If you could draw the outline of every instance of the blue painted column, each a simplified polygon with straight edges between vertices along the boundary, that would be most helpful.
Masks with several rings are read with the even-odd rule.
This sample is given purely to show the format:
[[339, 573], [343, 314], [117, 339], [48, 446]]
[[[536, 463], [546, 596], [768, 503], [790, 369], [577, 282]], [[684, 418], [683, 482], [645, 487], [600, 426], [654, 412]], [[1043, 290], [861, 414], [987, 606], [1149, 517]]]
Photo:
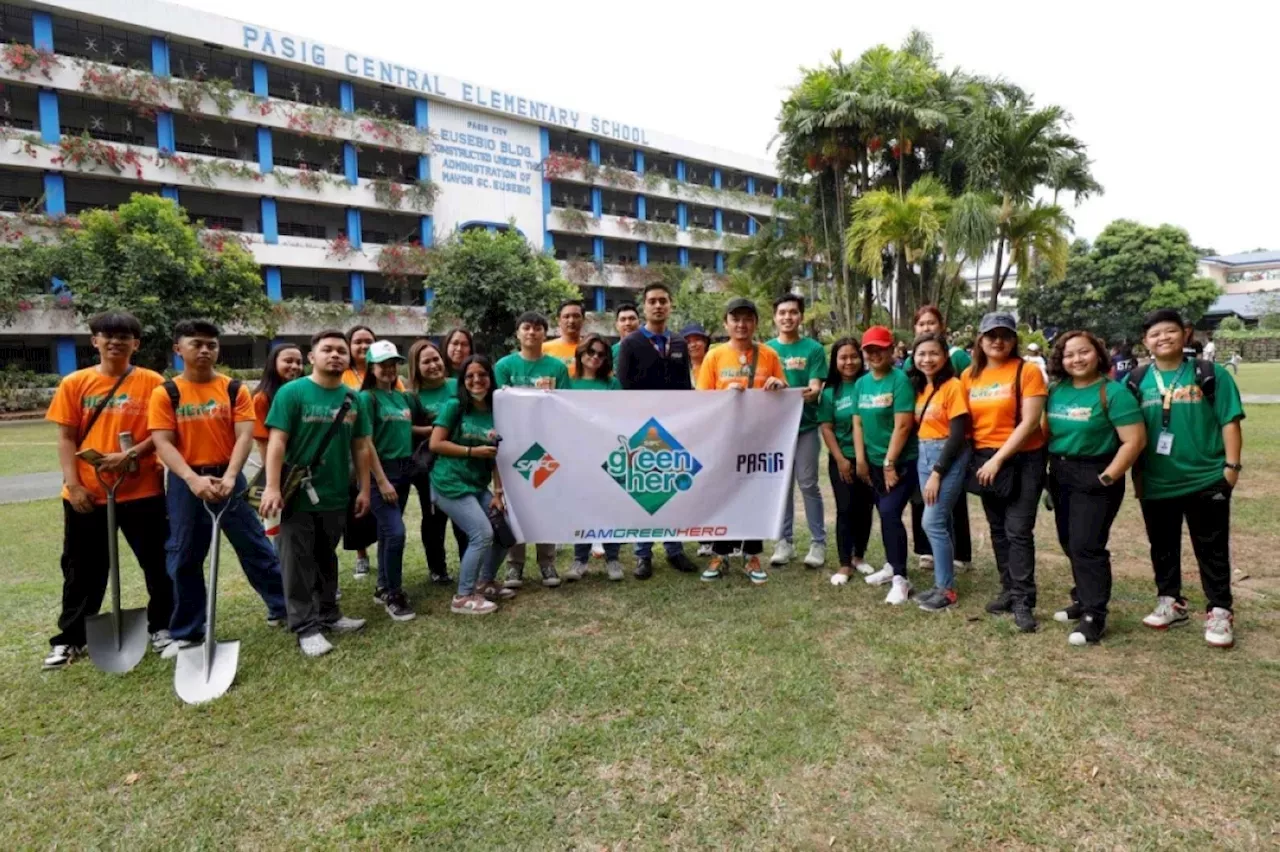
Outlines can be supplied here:
[[678, 247], [678, 255], [679, 265], [682, 267], [689, 267], [689, 249], [685, 247]]
[[[260, 126], [256, 130], [258, 160], [261, 173], [270, 173], [273, 169], [273, 144], [271, 128]], [[266, 63], [260, 60], [254, 60], [252, 65], [253, 83], [253, 94], [260, 98], [268, 98], [268, 69]]]
[[270, 266], [266, 266], [264, 271], [266, 290], [268, 298], [272, 301], [282, 301], [282, 279], [280, 267]]
[[50, 51], [54, 50], [52, 15], [46, 12], [32, 11], [33, 45], [38, 51]]
[[354, 271], [349, 273], [350, 279], [351, 300], [354, 307], [359, 308], [363, 307], [365, 300], [365, 281], [363, 272]]
[[601, 162], [600, 147], [598, 140], [592, 139], [588, 141], [589, 161], [593, 164], [598, 166]]
[[717, 233], [723, 233], [723, 220], [722, 209], [716, 208], [714, 211], [714, 228]]
[[648, 244], [643, 242], [638, 244], [638, 264], [643, 267], [648, 266]]
[[606, 299], [605, 287], [595, 287], [595, 301], [594, 310], [598, 313], [602, 313], [605, 311]]
[[681, 182], [686, 181], [686, 174], [687, 172], [685, 160], [676, 160], [676, 179]]
[[38, 116], [41, 139], [45, 144], [57, 145], [61, 138], [58, 104], [58, 94], [53, 90], [41, 89], [37, 91], [38, 105]]
[[[591, 194], [592, 213], [594, 218], [600, 218], [603, 212], [602, 191], [601, 187], [592, 187]], [[599, 166], [601, 161], [600, 158], [600, 146], [597, 140], [592, 139], [588, 141], [589, 151], [589, 159], [592, 164]]]
[[[554, 242], [553, 237], [548, 227], [548, 220], [551, 209], [552, 192], [550, 180], [545, 178], [545, 170], [542, 182], [543, 220], [542, 224], [544, 233], [544, 252], [554, 252]], [[545, 163], [550, 154], [549, 128], [542, 127], [540, 131], [540, 150], [541, 162]]]
[[161, 196], [171, 200], [181, 205], [181, 201], [178, 188], [175, 186], [166, 185], [161, 187]]
[[58, 336], [55, 341], [56, 351], [56, 369], [60, 375], [65, 376], [77, 370], [76, 355], [76, 346], [74, 338], [70, 336]]
[[61, 216], [66, 214], [66, 204], [65, 183], [62, 173], [46, 172], [43, 177], [45, 201], [45, 213], [50, 216]]
[[783, 196], [783, 187], [780, 181], [775, 185], [775, 197], [781, 199]]
[[279, 243], [278, 228], [278, 220], [276, 199], [264, 197], [260, 199], [260, 224], [265, 244], [275, 244]]
[[721, 251], [717, 251], [715, 254], [714, 266], [716, 273], [721, 274], [725, 273], [725, 252]]
[[604, 237], [593, 237], [593, 255], [595, 262], [598, 266], [604, 263]]
[[[347, 184], [354, 185], [358, 184], [358, 155], [355, 144], [349, 141], [342, 142], [344, 173]], [[350, 82], [342, 81], [339, 85], [340, 107], [343, 112], [350, 113], [354, 112], [354, 87]]]
[[340, 108], [342, 112], [351, 113], [355, 111], [355, 102], [354, 87], [352, 83], [348, 81], [341, 81], [339, 84]]
[[748, 223], [748, 235], [753, 236], [757, 233], [757, 220], [752, 216], [748, 216], [747, 225]]
[[[38, 121], [41, 139], [45, 144], [57, 145], [61, 139], [57, 92], [47, 89], [39, 89], [37, 93]], [[66, 214], [65, 180], [62, 173], [50, 171], [43, 174], [45, 213], [50, 216], [61, 216]], [[32, 15], [33, 34], [33, 45], [38, 51], [53, 51], [53, 25], [51, 13], [34, 11]], [[57, 359], [59, 371], [64, 375], [75, 370], [75, 343], [72, 337], [60, 337], [57, 341]], [[65, 287], [64, 281], [55, 277], [51, 280], [52, 291], [57, 292]], [[69, 357], [63, 354], [69, 350]], [[64, 371], [64, 365], [69, 365]]]
[[678, 224], [679, 230], [683, 231], [687, 230], [688, 224], [688, 214], [687, 205], [683, 202], [679, 202], [677, 206]]
[[713, 168], [713, 188], [718, 189], [722, 189], [722, 172], [720, 168]]
[[346, 227], [347, 237], [353, 248], [358, 250], [363, 248], [362, 225], [362, 219], [361, 210], [357, 208], [347, 208], [346, 213]]
[[[429, 128], [429, 102], [423, 98], [415, 98], [415, 128], [425, 133]], [[420, 243], [424, 246], [431, 246], [434, 242], [434, 225], [432, 215], [428, 214], [420, 217]], [[418, 180], [431, 180], [431, 168], [430, 157], [426, 154], [420, 154], [418, 158]], [[429, 306], [435, 297], [431, 288], [424, 288], [424, 302]]]
[[752, 176], [748, 176], [746, 182], [746, 191], [748, 195], [755, 196], [755, 178]]
[[636, 218], [640, 221], [646, 221], [647, 217], [647, 201], [645, 196], [639, 195], [637, 198], [637, 205]]
[[645, 153], [639, 149], [634, 152], [634, 169], [637, 174], [643, 175], [645, 172]]

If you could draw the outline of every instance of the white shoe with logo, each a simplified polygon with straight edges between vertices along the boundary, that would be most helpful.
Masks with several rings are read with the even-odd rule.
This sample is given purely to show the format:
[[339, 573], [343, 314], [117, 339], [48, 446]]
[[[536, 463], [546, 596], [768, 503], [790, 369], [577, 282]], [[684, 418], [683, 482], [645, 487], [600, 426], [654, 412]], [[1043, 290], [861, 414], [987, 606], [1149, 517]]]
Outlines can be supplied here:
[[808, 568], [814, 569], [822, 567], [825, 563], [825, 545], [815, 543], [811, 545], [807, 554], [802, 563]]
[[779, 540], [776, 545], [770, 560], [770, 564], [776, 566], [780, 566], [788, 564], [792, 559], [794, 555], [794, 547], [791, 542], [784, 540]]
[[892, 579], [892, 587], [885, 599], [885, 602], [891, 605], [900, 605], [906, 602], [909, 598], [911, 590], [911, 586], [906, 577], [900, 576], [894, 576]]
[[305, 656], [313, 658], [325, 655], [333, 650], [333, 646], [321, 633], [316, 633], [303, 637], [299, 641], [299, 645], [302, 652]]
[[1154, 611], [1143, 619], [1143, 624], [1154, 629], [1166, 629], [1181, 624], [1187, 623], [1189, 617], [1186, 605], [1169, 596], [1160, 596], [1157, 601], [1157, 605]]
[[1230, 648], [1234, 646], [1233, 623], [1233, 614], [1228, 610], [1216, 607], [1207, 614], [1205, 633], [1205, 640], [1210, 646], [1222, 648]]
[[894, 576], [894, 570], [892, 565], [886, 563], [880, 570], [870, 574], [865, 577], [865, 582], [869, 585], [882, 585], [891, 581]]

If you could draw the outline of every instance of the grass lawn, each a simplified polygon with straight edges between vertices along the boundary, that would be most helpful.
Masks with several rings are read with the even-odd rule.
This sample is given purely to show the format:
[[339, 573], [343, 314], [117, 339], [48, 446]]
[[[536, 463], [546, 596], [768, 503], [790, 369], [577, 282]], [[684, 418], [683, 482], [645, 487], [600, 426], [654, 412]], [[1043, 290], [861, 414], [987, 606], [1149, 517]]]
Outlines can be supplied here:
[[56, 471], [59, 467], [57, 457], [57, 426], [42, 420], [12, 424], [0, 425], [0, 476]]
[[1270, 362], [1266, 363], [1246, 363], [1239, 365], [1239, 372], [1237, 380], [1242, 393], [1280, 395], [1280, 363]]
[[[239, 679], [224, 698], [206, 707], [185, 707], [172, 692], [172, 665], [152, 656], [127, 677], [106, 676], [85, 662], [52, 674], [38, 670], [56, 611], [61, 523], [54, 500], [0, 508], [0, 728], [0, 847], [188, 847], [689, 848], [1160, 848], [1269, 846], [1280, 831], [1280, 521], [1280, 407], [1253, 407], [1246, 423], [1246, 473], [1236, 496], [1234, 553], [1251, 577], [1237, 584], [1238, 645], [1228, 653], [1207, 648], [1198, 625], [1162, 635], [1139, 625], [1154, 597], [1136, 503], [1127, 501], [1112, 539], [1117, 569], [1110, 632], [1101, 648], [1072, 649], [1051, 611], [1066, 600], [1070, 573], [1042, 517], [1039, 567], [1041, 632], [1025, 637], [980, 609], [997, 585], [979, 509], [970, 507], [980, 548], [977, 567], [960, 577], [961, 608], [938, 615], [881, 604], [885, 589], [829, 586], [828, 571], [778, 570], [763, 589], [737, 575], [713, 585], [660, 568], [653, 581], [610, 584], [599, 573], [561, 590], [528, 589], [493, 618], [465, 619], [445, 613], [448, 590], [427, 587], [420, 546], [410, 546], [407, 585], [421, 612], [416, 622], [392, 625], [342, 562], [346, 611], [371, 618], [364, 635], [337, 638], [335, 654], [306, 662], [286, 634], [265, 627], [263, 610], [227, 553], [220, 635], [242, 640]], [[125, 556], [126, 602], [143, 602], [139, 572]], [[1194, 607], [1204, 604], [1188, 546], [1184, 570]]]

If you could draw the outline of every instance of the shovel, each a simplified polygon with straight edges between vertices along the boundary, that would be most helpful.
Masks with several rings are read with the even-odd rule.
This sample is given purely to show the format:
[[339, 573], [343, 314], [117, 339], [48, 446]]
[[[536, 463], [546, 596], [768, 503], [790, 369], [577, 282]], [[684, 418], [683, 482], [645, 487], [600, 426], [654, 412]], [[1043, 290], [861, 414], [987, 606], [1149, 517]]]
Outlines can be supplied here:
[[215, 642], [216, 606], [220, 544], [220, 525], [223, 514], [237, 496], [227, 499], [216, 511], [208, 502], [203, 505], [212, 519], [212, 540], [210, 553], [206, 621], [206, 635], [202, 645], [181, 649], [177, 656], [174, 679], [175, 690], [180, 698], [188, 704], [204, 703], [222, 696], [229, 688], [237, 673], [240, 642]]
[[126, 475], [106, 476], [97, 468], [97, 476], [107, 493], [107, 510], [109, 577], [112, 609], [110, 613], [97, 614], [87, 618], [85, 623], [86, 639], [91, 662], [100, 670], [111, 673], [127, 673], [135, 667], [145, 655], [149, 640], [147, 614], [145, 609], [121, 610], [121, 604], [116, 507], [116, 491]]

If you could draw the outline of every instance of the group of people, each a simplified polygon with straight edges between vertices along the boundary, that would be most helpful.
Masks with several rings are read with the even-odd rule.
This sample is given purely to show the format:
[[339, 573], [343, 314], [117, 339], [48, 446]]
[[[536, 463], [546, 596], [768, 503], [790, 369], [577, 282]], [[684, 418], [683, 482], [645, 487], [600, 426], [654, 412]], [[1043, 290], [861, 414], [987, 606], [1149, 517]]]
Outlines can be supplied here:
[[[256, 390], [216, 371], [220, 330], [206, 320], [183, 321], [172, 331], [183, 372], [171, 379], [131, 363], [143, 335], [137, 319], [121, 311], [95, 316], [89, 328], [101, 361], [62, 380], [46, 417], [58, 425], [64, 519], [62, 612], [44, 668], [61, 668], [85, 654], [85, 619], [100, 610], [109, 573], [105, 548], [107, 489], [113, 487], [117, 522], [145, 574], [152, 645], [165, 657], [204, 640], [206, 593], [203, 570], [213, 527], [204, 505], [227, 505], [220, 522], [272, 626], [287, 624], [307, 657], [332, 651], [328, 637], [362, 629], [366, 621], [341, 613], [337, 550], [355, 550], [356, 579], [370, 575], [369, 547], [377, 547], [375, 599], [396, 622], [416, 615], [404, 588], [405, 508], [414, 489], [423, 508], [420, 534], [432, 583], [457, 586], [449, 610], [462, 615], [491, 614], [525, 584], [526, 545], [504, 546], [504, 497], [493, 414], [493, 391], [508, 386], [563, 390], [799, 390], [804, 400], [792, 467], [810, 533], [806, 567], [826, 564], [826, 528], [819, 474], [823, 444], [835, 499], [836, 587], [856, 576], [890, 587], [885, 602], [899, 606], [912, 598], [905, 510], [910, 506], [913, 546], [920, 568], [933, 570], [932, 587], [914, 598], [920, 608], [935, 613], [956, 605], [956, 570], [973, 560], [966, 492], [981, 496], [1002, 589], [986, 611], [1011, 614], [1020, 632], [1037, 630], [1034, 526], [1044, 496], [1074, 575], [1071, 600], [1054, 618], [1074, 624], [1070, 644], [1096, 644], [1105, 630], [1111, 587], [1109, 536], [1131, 470], [1151, 546], [1158, 601], [1143, 623], [1162, 630], [1189, 620], [1181, 585], [1181, 527], [1187, 520], [1207, 601], [1206, 642], [1233, 645], [1229, 502], [1240, 472], [1243, 410], [1235, 384], [1220, 366], [1183, 354], [1187, 336], [1177, 311], [1157, 310], [1144, 319], [1144, 342], [1154, 360], [1115, 381], [1105, 343], [1086, 330], [1058, 335], [1044, 371], [1020, 355], [1015, 319], [1001, 312], [983, 317], [972, 354], [949, 344], [941, 311], [924, 305], [914, 317], [915, 339], [899, 366], [893, 333], [878, 325], [826, 347], [804, 333], [804, 299], [787, 293], [772, 304], [776, 337], [758, 343], [759, 309], [745, 297], [727, 301], [723, 342], [715, 346], [702, 326], [671, 329], [672, 293], [657, 282], [615, 311], [618, 343], [584, 332], [585, 309], [577, 299], [560, 304], [552, 341], [547, 317], [528, 311], [516, 323], [517, 350], [491, 363], [464, 328], [414, 343], [405, 356], [367, 327], [316, 332], [306, 353], [289, 342], [272, 347]], [[762, 540], [703, 542], [701, 569], [678, 542], [662, 542], [668, 565], [718, 581], [739, 551], [751, 583], [768, 582]], [[783, 566], [796, 558], [792, 493], [768, 566]], [[559, 587], [555, 542], [534, 544], [542, 586]], [[878, 571], [866, 561], [873, 509], [878, 514], [886, 562]], [[581, 580], [589, 570], [591, 545], [577, 544], [564, 580]], [[634, 578], [653, 576], [653, 541], [636, 543]], [[624, 579], [617, 543], [602, 547], [607, 577]], [[449, 574], [444, 543], [451, 522], [459, 556], [456, 582]], [[262, 465], [254, 488], [244, 474], [256, 441]]]

